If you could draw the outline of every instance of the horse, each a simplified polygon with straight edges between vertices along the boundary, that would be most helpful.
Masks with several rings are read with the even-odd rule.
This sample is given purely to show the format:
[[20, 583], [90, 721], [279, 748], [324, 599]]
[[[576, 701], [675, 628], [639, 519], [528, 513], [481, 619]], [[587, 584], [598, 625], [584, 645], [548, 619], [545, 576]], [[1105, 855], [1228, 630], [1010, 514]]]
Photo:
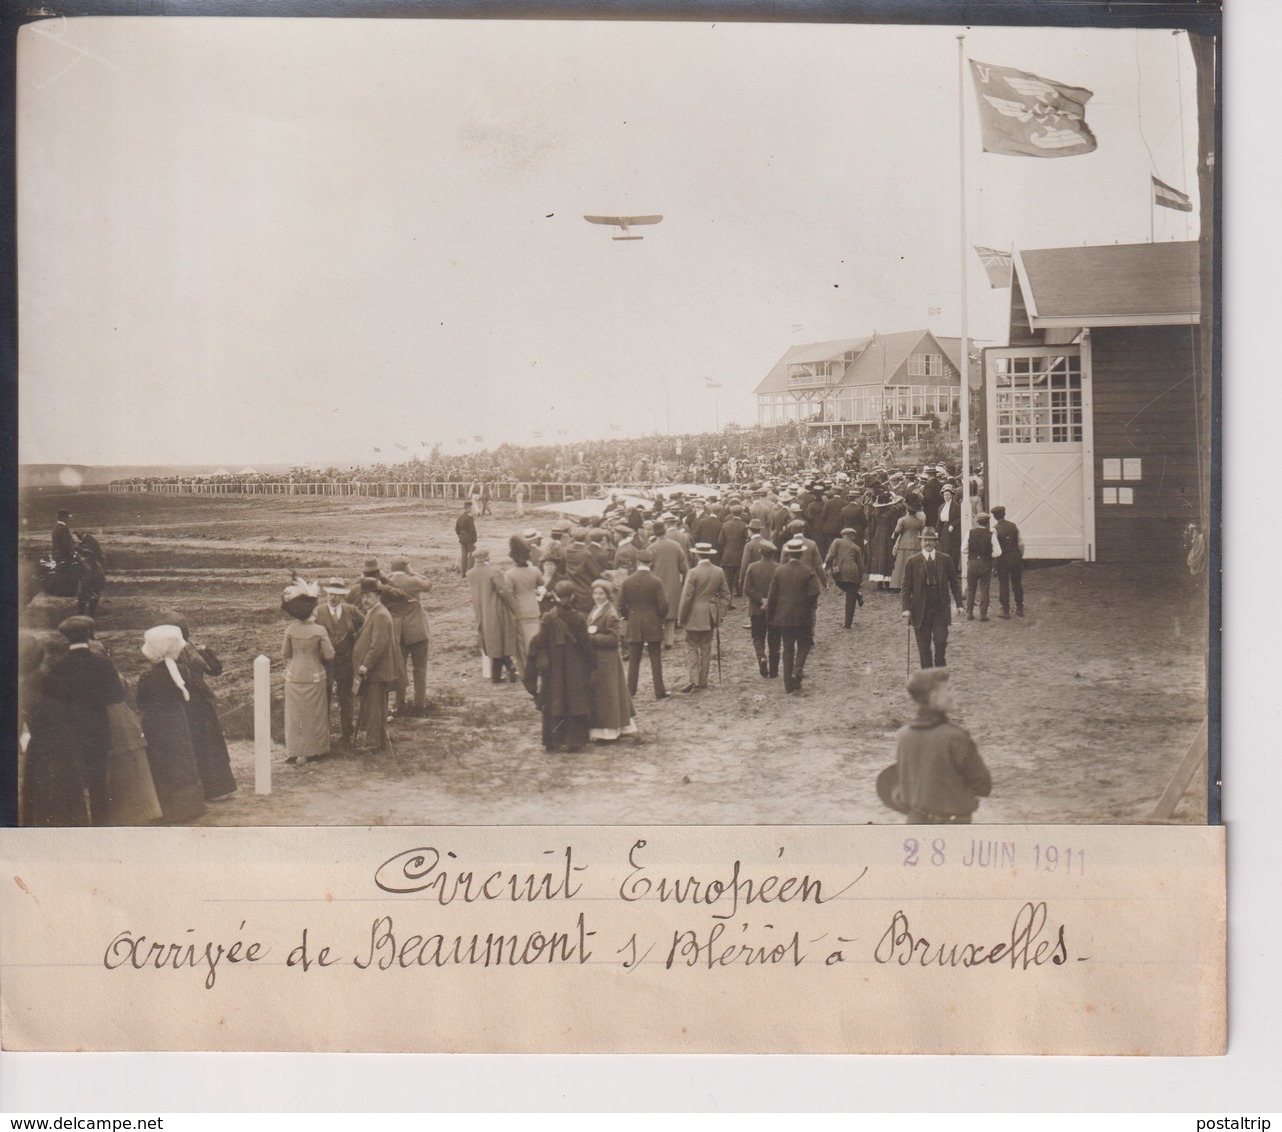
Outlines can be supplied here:
[[29, 604], [37, 592], [60, 598], [76, 597], [77, 601], [77, 613], [95, 617], [106, 583], [105, 562], [101, 546], [91, 533], [77, 533], [78, 542], [74, 556], [70, 559], [57, 559], [51, 554], [42, 555], [33, 562], [26, 562], [20, 580], [20, 594], [23, 605]]

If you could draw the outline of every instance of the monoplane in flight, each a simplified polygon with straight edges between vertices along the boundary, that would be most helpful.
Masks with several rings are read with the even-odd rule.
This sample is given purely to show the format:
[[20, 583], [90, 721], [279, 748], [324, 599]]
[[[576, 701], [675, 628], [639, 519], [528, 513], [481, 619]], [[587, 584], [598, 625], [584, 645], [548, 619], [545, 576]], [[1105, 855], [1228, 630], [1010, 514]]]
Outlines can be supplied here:
[[621, 228], [622, 234], [613, 236], [612, 240], [639, 240], [645, 238], [641, 235], [633, 235], [629, 234], [630, 227], [636, 225], [653, 225], [662, 221], [662, 215], [631, 216], [611, 216], [585, 215], [584, 219], [591, 223]]

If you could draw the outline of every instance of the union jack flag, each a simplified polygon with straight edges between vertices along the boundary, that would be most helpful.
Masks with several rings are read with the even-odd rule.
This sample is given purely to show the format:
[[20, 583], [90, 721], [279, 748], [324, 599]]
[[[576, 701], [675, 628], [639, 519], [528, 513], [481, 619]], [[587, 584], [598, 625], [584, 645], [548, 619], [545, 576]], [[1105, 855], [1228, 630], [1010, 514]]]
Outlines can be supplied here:
[[973, 246], [988, 274], [991, 288], [996, 289], [1010, 286], [1012, 263], [1012, 253], [1008, 251], [1001, 251], [986, 247]]

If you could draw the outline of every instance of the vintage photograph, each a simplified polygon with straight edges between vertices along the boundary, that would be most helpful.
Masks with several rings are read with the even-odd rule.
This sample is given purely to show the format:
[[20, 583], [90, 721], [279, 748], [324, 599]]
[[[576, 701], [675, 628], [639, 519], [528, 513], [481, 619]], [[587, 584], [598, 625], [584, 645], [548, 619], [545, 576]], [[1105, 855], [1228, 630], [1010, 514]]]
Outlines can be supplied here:
[[1187, 29], [592, 21], [49, 18], [24, 25], [18, 42], [20, 825], [31, 826], [1202, 824], [1218, 820], [1213, 620], [1215, 262], [1216, 39]]

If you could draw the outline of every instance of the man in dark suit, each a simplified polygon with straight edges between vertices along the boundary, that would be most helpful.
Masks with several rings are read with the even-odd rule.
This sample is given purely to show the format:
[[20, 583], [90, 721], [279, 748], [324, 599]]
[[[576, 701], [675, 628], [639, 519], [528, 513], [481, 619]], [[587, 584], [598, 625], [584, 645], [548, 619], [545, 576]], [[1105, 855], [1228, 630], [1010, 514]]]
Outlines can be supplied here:
[[734, 507], [729, 516], [722, 523], [722, 539], [721, 564], [726, 573], [733, 596], [742, 596], [742, 588], [740, 579], [744, 550], [749, 537], [749, 530], [741, 515], [738, 507]]
[[68, 654], [52, 668], [50, 682], [54, 697], [65, 705], [67, 723], [75, 740], [78, 755], [89, 796], [91, 825], [99, 826], [109, 825], [110, 792], [108, 771], [110, 746], [110, 731], [107, 706], [125, 700], [125, 692], [112, 662], [105, 654], [92, 651], [89, 643], [93, 637], [94, 623], [91, 618], [77, 615], [66, 619], [59, 626], [59, 631], [68, 643]]
[[994, 531], [1002, 553], [994, 561], [999, 583], [999, 596], [1003, 619], [1010, 619], [1010, 592], [1013, 588], [1017, 617], [1024, 617], [1022, 570], [1024, 544], [1018, 526], [1006, 519], [1006, 508], [1000, 504], [992, 507], [992, 516], [996, 520]]
[[766, 608], [768, 626], [779, 631], [781, 645], [785, 693], [792, 693], [801, 690], [805, 663], [813, 644], [814, 615], [821, 590], [818, 577], [803, 561], [806, 544], [798, 536], [784, 545], [784, 560], [771, 579]]
[[357, 606], [346, 601], [348, 587], [343, 578], [330, 577], [323, 586], [328, 601], [317, 608], [316, 622], [326, 629], [335, 651], [327, 676], [327, 696], [330, 703], [337, 697], [339, 710], [342, 745], [351, 745], [354, 735], [353, 698], [354, 669], [353, 664], [353, 647], [364, 621], [364, 615]]
[[944, 502], [943, 488], [938, 478], [937, 467], [926, 467], [927, 478], [921, 490], [922, 504], [926, 525], [938, 528], [941, 508]]
[[386, 727], [390, 691], [404, 679], [404, 669], [398, 636], [392, 615], [382, 603], [380, 583], [371, 577], [361, 580], [361, 599], [366, 619], [353, 646], [353, 666], [362, 685], [361, 726], [364, 733], [364, 744], [356, 749], [361, 752], [378, 752], [389, 748]]
[[456, 521], [456, 533], [460, 546], [460, 553], [461, 575], [466, 576], [472, 564], [472, 555], [478, 538], [473, 511], [472, 500], [464, 500], [463, 512]]
[[747, 565], [744, 574], [743, 592], [749, 599], [750, 628], [754, 649], [762, 677], [778, 677], [781, 643], [780, 630], [769, 626], [766, 605], [769, 596], [771, 581], [779, 568], [778, 549], [773, 543], [763, 540], [759, 543], [758, 557]]
[[723, 528], [721, 520], [712, 512], [709, 505], [705, 502], [700, 513], [693, 523], [690, 532], [694, 544], [703, 543], [712, 547], [715, 555], [720, 555], [723, 547]]
[[626, 622], [624, 639], [627, 646], [629, 660], [627, 678], [630, 695], [636, 697], [643, 648], [648, 651], [656, 701], [665, 698], [666, 694], [662, 671], [664, 623], [668, 614], [668, 603], [663, 583], [651, 572], [655, 552], [646, 548], [636, 553], [636, 571], [625, 579], [620, 587], [618, 613]]
[[[907, 561], [901, 594], [903, 617], [910, 620], [916, 635], [921, 668], [944, 667], [953, 604], [959, 615], [962, 611], [962, 595], [956, 567], [951, 557], [938, 551], [938, 537], [933, 528], [925, 528], [922, 533], [922, 550]], [[954, 602], [949, 603], [950, 594]]]

